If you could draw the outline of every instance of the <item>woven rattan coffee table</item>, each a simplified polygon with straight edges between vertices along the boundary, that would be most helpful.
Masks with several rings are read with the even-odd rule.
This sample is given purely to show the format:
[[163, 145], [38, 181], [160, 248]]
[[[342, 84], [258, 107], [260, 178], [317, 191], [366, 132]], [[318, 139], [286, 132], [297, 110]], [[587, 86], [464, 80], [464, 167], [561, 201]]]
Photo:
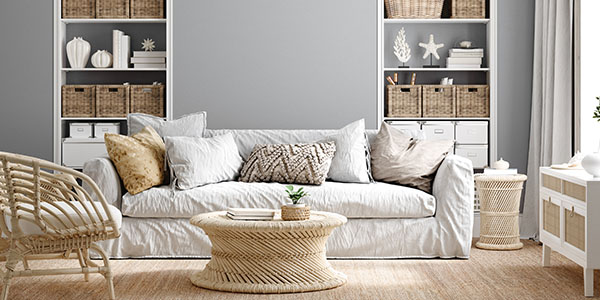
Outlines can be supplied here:
[[212, 243], [212, 258], [203, 270], [195, 273], [190, 278], [193, 284], [200, 287], [214, 290], [249, 293], [287, 293], [323, 290], [337, 287], [346, 283], [346, 275], [333, 269], [326, 259], [325, 249], [326, 241], [333, 230], [347, 222], [346, 218], [338, 214], [322, 212], [312, 212], [309, 221], [284, 221], [277, 219], [270, 221], [235, 221], [225, 217], [225, 211], [196, 215], [190, 220], [191, 224], [201, 227], [209, 237]]

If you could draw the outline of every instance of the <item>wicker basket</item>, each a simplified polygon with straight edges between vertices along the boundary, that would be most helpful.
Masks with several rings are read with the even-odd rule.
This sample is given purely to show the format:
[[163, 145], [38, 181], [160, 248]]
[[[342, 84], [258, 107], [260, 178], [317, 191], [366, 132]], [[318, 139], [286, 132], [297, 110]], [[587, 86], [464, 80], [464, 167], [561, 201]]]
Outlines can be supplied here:
[[422, 113], [421, 108], [422, 104], [421, 99], [421, 86], [415, 85], [387, 85], [387, 96], [386, 109], [387, 107], [386, 117], [421, 117]]
[[489, 87], [486, 85], [460, 85], [456, 87], [457, 117], [489, 117], [490, 113], [489, 102]]
[[292, 207], [284, 205], [282, 206], [281, 207], [281, 216], [282, 220], [287, 221], [293, 221], [308, 220], [310, 217], [310, 208], [309, 206], [299, 207]]
[[449, 85], [423, 85], [422, 87], [423, 117], [456, 117], [456, 90], [455, 86]]
[[164, 18], [164, 0], [131, 0], [131, 5], [130, 10], [131, 18]]
[[141, 113], [148, 114], [160, 117], [165, 117], [164, 85], [132, 85], [130, 93], [130, 113]]
[[64, 85], [61, 90], [62, 96], [62, 117], [95, 117], [96, 95], [95, 86], [91, 85]]
[[91, 18], [95, 18], [96, 12], [96, 0], [62, 0], [62, 18], [84, 18], [86, 19]]
[[486, 0], [452, 0], [451, 6], [452, 8], [451, 18], [486, 18], [486, 6], [485, 4]]
[[129, 13], [130, 5], [129, 0], [96, 0], [96, 18], [129, 18], [130, 14]]
[[129, 112], [129, 97], [130, 95], [129, 86], [121, 85], [98, 85], [96, 88], [96, 117], [126, 117]]
[[387, 17], [392, 19], [415, 18], [419, 18], [436, 19], [441, 18], [444, 0], [385, 0], [385, 5]]

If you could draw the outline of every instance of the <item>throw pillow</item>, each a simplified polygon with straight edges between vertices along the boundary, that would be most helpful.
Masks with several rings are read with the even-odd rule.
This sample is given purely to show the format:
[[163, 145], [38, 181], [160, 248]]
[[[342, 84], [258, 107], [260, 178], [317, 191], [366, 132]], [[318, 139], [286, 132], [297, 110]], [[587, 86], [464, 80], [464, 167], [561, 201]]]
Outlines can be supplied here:
[[170, 136], [190, 136], [203, 137], [206, 126], [206, 112], [198, 112], [182, 116], [176, 120], [167, 121], [162, 118], [150, 115], [139, 113], [132, 113], [127, 116], [128, 128], [128, 135], [135, 134], [147, 126], [151, 126], [161, 137]]
[[333, 142], [328, 142], [326, 143], [304, 144], [286, 144], [256, 145], [242, 169], [240, 173], [240, 181], [247, 182], [270, 182], [291, 183], [321, 185], [325, 180], [337, 148]]
[[363, 118], [350, 124], [340, 129], [338, 134], [325, 138], [319, 142], [335, 142], [336, 152], [334, 157], [331, 163], [331, 167], [328, 173], [328, 178], [334, 181], [353, 183], [370, 183], [372, 178], [369, 171], [370, 167], [370, 162], [368, 156], [369, 149], [365, 131], [365, 123]]
[[450, 140], [418, 140], [411, 138], [403, 133], [384, 122], [373, 143], [371, 151], [372, 167], [373, 176], [375, 180], [403, 185], [416, 188], [426, 192], [431, 193], [431, 188], [434, 175], [447, 154], [453, 147], [454, 141]]
[[232, 134], [230, 133], [210, 138], [190, 137], [165, 137], [165, 141], [167, 154], [168, 163], [172, 173], [173, 183], [178, 189], [187, 189], [208, 184], [232, 180], [236, 179], [242, 166], [243, 162]]
[[140, 132], [130, 137], [117, 134], [105, 134], [105, 144], [110, 158], [115, 166], [120, 177], [123, 182], [125, 187], [130, 194], [134, 195], [150, 188], [161, 184], [164, 179], [164, 168], [165, 144], [157, 133], [152, 127], [148, 126], [143, 128]]

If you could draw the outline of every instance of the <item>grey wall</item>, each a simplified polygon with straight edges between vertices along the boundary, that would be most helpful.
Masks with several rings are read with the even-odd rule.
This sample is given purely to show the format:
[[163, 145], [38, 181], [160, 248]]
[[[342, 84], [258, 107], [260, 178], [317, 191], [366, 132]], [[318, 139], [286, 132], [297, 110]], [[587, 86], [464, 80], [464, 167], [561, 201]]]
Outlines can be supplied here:
[[42, 0], [23, 0], [19, 1], [0, 1], [0, 151], [16, 152], [40, 157], [51, 160], [53, 145], [52, 139], [53, 109], [53, 83], [52, 70], [53, 66], [52, 1]]
[[[209, 126], [213, 128], [336, 128], [358, 118], [365, 118], [370, 129], [376, 127], [376, 10], [375, 1], [353, 0], [304, 0], [300, 1], [238, 0], [225, 1], [211, 0], [174, 0], [174, 108], [176, 116], [201, 109], [209, 112]], [[0, 150], [30, 154], [48, 159], [52, 159], [52, 1], [44, 0], [0, 1], [0, 132]], [[500, 0], [499, 5], [498, 40], [499, 84], [499, 155], [510, 161], [522, 172], [526, 172], [531, 86], [534, 0]]]
[[516, 167], [524, 175], [527, 171], [527, 163], [529, 139], [532, 79], [533, 73], [534, 4], [535, 0], [499, 0], [498, 7], [498, 112], [498, 155], [511, 163], [512, 167]]

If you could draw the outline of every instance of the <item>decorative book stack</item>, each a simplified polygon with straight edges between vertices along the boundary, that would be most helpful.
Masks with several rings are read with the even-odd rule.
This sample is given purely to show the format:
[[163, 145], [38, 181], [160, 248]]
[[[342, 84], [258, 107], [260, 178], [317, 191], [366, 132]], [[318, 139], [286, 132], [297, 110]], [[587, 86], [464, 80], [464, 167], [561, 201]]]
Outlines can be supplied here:
[[166, 51], [134, 51], [131, 59], [131, 63], [133, 63], [135, 68], [166, 68]]
[[482, 60], [484, 56], [484, 52], [482, 48], [467, 49], [463, 48], [455, 48], [449, 50], [449, 56], [447, 59], [447, 68], [481, 68]]
[[274, 215], [276, 211], [269, 209], [265, 209], [243, 208], [228, 208], [227, 213], [227, 217], [233, 220], [250, 220], [254, 221], [267, 220], [273, 220]]
[[130, 50], [130, 40], [131, 42], [130, 36], [126, 35], [122, 31], [118, 30], [113, 30], [113, 68], [118, 69], [125, 69], [129, 68]]

